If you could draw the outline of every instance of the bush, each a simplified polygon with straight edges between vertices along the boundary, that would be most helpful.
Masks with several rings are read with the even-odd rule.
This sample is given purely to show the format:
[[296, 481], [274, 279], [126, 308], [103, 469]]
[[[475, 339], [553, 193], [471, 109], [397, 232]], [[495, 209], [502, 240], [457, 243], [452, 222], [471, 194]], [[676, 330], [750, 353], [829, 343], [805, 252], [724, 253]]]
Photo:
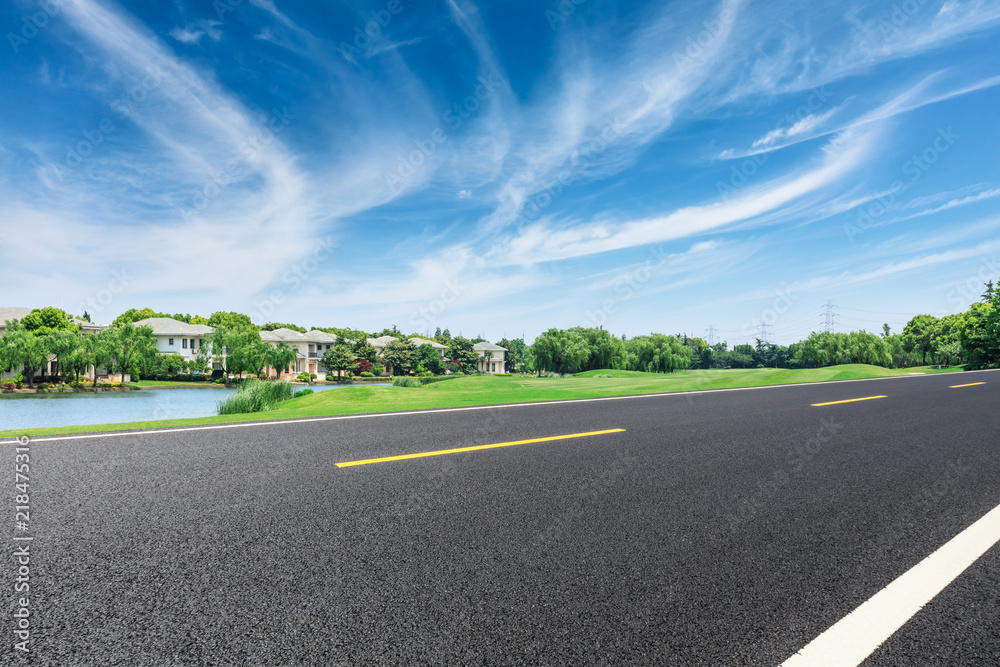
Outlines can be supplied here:
[[364, 371], [359, 374], [360, 377], [370, 378], [375, 376], [373, 373], [369, 371]]
[[309, 395], [314, 393], [314, 389], [303, 389], [305, 390], [301, 390], [294, 393], [293, 398], [297, 398], [297, 397]]
[[276, 380], [272, 381], [262, 381], [254, 379], [248, 379], [240, 384], [236, 393], [217, 403], [219, 415], [268, 411], [274, 409], [278, 403], [292, 398], [292, 389], [289, 382]]
[[402, 376], [394, 378], [392, 386], [397, 387], [410, 387], [408, 388], [422, 387], [423, 383], [419, 378]]

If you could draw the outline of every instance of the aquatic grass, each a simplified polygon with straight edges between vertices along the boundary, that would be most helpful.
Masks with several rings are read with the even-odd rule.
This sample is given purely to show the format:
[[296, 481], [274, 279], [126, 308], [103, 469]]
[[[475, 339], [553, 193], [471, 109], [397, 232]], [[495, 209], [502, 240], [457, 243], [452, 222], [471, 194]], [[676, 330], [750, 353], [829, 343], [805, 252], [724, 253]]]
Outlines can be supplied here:
[[238, 388], [237, 393], [217, 402], [218, 415], [223, 415], [262, 412], [275, 409], [279, 403], [292, 398], [292, 388], [290, 382], [283, 380], [272, 380], [262, 381], [254, 379], [243, 381]]

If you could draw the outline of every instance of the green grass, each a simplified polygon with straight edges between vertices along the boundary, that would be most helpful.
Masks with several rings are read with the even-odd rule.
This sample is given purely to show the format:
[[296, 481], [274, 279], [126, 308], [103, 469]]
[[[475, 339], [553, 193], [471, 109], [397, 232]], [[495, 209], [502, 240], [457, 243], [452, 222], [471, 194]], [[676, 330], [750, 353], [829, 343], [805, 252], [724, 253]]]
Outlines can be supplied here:
[[[106, 431], [320, 416], [530, 402], [699, 390], [733, 388], [871, 378], [904, 376], [917, 372], [925, 372], [926, 368], [894, 370], [865, 365], [842, 365], [819, 369], [792, 370], [782, 369], [711, 370], [683, 371], [667, 375], [625, 371], [599, 370], [561, 378], [470, 376], [418, 387], [374, 386], [351, 386], [301, 397], [286, 402], [268, 413], [238, 414], [199, 418], [116, 424], [59, 427], [0, 432], [0, 436], [33, 435]], [[614, 377], [593, 377], [607, 374]]]
[[[268, 412], [275, 410], [281, 403], [293, 397], [291, 383], [282, 380], [264, 381], [252, 379], [241, 383], [236, 393], [228, 396], [224, 399], [217, 402], [218, 415], [229, 415], [249, 413]], [[307, 391], [312, 394], [312, 390], [304, 390], [301, 394]]]

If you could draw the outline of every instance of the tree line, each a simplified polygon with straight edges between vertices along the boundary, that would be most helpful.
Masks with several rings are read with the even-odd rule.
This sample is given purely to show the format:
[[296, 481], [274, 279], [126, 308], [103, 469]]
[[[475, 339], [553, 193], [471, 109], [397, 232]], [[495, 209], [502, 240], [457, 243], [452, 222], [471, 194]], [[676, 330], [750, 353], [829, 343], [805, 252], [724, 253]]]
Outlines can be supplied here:
[[757, 339], [755, 345], [745, 344], [730, 347], [724, 342], [710, 346], [703, 338], [653, 333], [628, 339], [624, 334], [619, 339], [604, 330], [587, 328], [550, 329], [539, 336], [524, 353], [524, 363], [530, 369], [541, 372], [574, 373], [602, 369], [627, 370], [667, 373], [683, 369], [777, 368], [813, 368], [841, 364], [868, 364], [891, 368], [903, 368], [930, 364], [963, 365], [970, 370], [1000, 366], [1000, 291], [989, 281], [980, 302], [972, 304], [967, 312], [938, 317], [922, 314], [911, 318], [901, 333], [893, 334], [888, 324], [884, 325], [880, 335], [861, 330], [847, 333], [813, 332], [805, 339], [785, 347]]

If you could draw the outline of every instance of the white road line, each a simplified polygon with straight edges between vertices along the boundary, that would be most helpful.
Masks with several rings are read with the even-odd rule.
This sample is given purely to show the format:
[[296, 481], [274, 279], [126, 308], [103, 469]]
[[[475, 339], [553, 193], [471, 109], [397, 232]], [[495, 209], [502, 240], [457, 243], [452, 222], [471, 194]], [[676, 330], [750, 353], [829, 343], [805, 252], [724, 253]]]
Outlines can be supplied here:
[[873, 597], [831, 627], [793, 656], [783, 663], [781, 667], [817, 667], [854, 666], [861, 663], [929, 602], [1000, 540], [1000, 506], [998, 506], [887, 586]]
[[[722, 389], [664, 392], [657, 393], [582, 399], [570, 399], [520, 403], [431, 409], [371, 414], [367, 413], [309, 418], [288, 418], [279, 420], [242, 422], [202, 426], [173, 428], [156, 427], [142, 430], [119, 432], [108, 432], [69, 436], [41, 437], [30, 436], [33, 443], [38, 442], [177, 433], [184, 432], [233, 428], [241, 428], [356, 419], [370, 419], [467, 411], [527, 407], [663, 397], [684, 397], [704, 394], [790, 388], [806, 386], [827, 385], [888, 380], [910, 379], [918, 376], [892, 376], [888, 377], [832, 381], [827, 381]], [[987, 369], [980, 371], [967, 371], [967, 373], [1000, 372], [1000, 369]], [[15, 444], [16, 440], [0, 441], [0, 445]], [[927, 374], [918, 377], [932, 377], [937, 374]]]

